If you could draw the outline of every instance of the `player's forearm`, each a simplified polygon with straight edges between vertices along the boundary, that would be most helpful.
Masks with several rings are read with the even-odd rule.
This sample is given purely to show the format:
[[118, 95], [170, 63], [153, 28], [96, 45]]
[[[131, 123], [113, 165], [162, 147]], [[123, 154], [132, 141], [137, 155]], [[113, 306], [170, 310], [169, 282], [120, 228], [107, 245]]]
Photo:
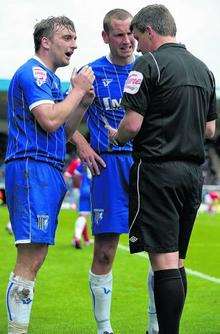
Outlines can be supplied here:
[[[81, 121], [82, 117], [83, 116], [86, 109], [82, 107], [79, 107], [80, 103], [86, 92], [86, 91], [83, 90], [79, 88], [75, 88], [71, 90], [71, 91], [65, 99], [61, 102], [53, 105], [53, 111], [52, 113], [48, 115], [51, 122], [53, 122], [56, 129], [63, 124], [68, 120], [71, 119], [71, 122], [77, 124]], [[74, 131], [76, 128], [75, 126]]]
[[74, 109], [68, 118], [65, 124], [65, 129], [67, 136], [68, 141], [69, 141], [77, 145], [77, 148], [83, 140], [84, 143], [86, 140], [80, 132], [76, 131], [82, 119], [84, 114], [88, 107], [86, 106], [82, 103], [80, 103], [77, 108]]
[[72, 113], [74, 119], [76, 123], [80, 121], [84, 113], [82, 109], [80, 112], [75, 112], [81, 101], [86, 93], [87, 92], [79, 88], [74, 88], [66, 98], [61, 102], [53, 104], [42, 104], [33, 109], [32, 111], [36, 119], [40, 125], [44, 130], [48, 132], [52, 132], [56, 131], [59, 127], [65, 123]]
[[84, 136], [77, 130], [76, 130], [69, 139], [70, 142], [74, 144], [78, 147], [79, 147], [84, 143], [86, 142], [88, 145], [88, 143]]

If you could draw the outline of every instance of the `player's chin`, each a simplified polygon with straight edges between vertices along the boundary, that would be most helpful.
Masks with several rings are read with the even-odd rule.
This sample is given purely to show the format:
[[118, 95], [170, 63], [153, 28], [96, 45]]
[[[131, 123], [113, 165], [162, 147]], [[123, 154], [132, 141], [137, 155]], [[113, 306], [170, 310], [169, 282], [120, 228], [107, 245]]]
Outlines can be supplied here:
[[121, 56], [125, 58], [131, 57], [133, 53], [133, 51], [123, 51], [125, 52], [121, 52]]
[[70, 63], [70, 59], [64, 59], [62, 62], [62, 64], [60, 64], [60, 67], [64, 67], [69, 65]]
[[126, 49], [121, 49], [120, 52], [121, 54], [127, 56], [131, 56], [133, 53], [134, 49], [132, 48], [128, 48]]

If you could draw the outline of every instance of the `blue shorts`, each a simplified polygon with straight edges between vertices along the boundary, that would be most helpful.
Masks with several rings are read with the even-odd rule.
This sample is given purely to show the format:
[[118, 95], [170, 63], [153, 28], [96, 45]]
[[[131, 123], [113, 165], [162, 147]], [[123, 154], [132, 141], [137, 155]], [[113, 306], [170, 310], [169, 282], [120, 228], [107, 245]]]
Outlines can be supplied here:
[[55, 233], [57, 226], [57, 221], [62, 202], [66, 192], [66, 186], [61, 172], [49, 164], [29, 159], [17, 160], [7, 163], [5, 173], [6, 199], [13, 231], [15, 238], [15, 244], [28, 243], [33, 243], [54, 244]]
[[120, 152], [120, 154], [110, 154], [108, 153], [100, 155], [106, 164], [106, 168], [103, 168], [100, 175], [92, 178], [91, 194], [92, 204], [92, 229], [93, 235], [104, 233], [114, 233], [119, 234], [124, 233], [128, 233], [128, 200], [129, 178], [129, 174], [133, 161], [131, 154], [124, 154]]

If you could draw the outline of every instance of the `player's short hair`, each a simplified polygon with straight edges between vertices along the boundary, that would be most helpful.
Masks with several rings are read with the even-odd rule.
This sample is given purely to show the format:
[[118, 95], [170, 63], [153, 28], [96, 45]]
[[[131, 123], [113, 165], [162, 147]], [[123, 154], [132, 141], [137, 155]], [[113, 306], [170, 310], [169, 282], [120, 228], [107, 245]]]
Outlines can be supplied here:
[[114, 19], [121, 20], [123, 21], [130, 17], [131, 18], [133, 17], [129, 12], [123, 9], [117, 8], [108, 12], [105, 16], [103, 20], [103, 30], [108, 34], [112, 27], [111, 24], [111, 20]]
[[75, 28], [74, 23], [70, 19], [65, 16], [61, 16], [55, 17], [51, 16], [47, 18], [42, 20], [35, 25], [33, 34], [34, 38], [35, 52], [36, 52], [40, 49], [41, 41], [43, 37], [51, 38], [52, 37], [55, 30], [62, 26], [75, 32]]
[[151, 5], [149, 5], [143, 8], [136, 14], [132, 20], [131, 25], [131, 31], [135, 28], [142, 33], [146, 31], [146, 27], [149, 25], [156, 32], [160, 35], [165, 36], [176, 36], [177, 29], [176, 26], [175, 21], [169, 10], [163, 5], [155, 4]]

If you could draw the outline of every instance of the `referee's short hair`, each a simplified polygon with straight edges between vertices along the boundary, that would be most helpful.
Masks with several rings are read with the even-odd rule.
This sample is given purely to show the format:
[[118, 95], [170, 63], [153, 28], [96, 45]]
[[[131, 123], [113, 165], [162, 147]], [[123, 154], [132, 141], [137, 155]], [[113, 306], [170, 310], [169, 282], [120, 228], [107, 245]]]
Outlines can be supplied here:
[[155, 4], [151, 5], [149, 5], [143, 8], [136, 14], [132, 20], [131, 25], [131, 31], [135, 28], [142, 33], [146, 31], [146, 27], [149, 26], [156, 32], [160, 35], [165, 36], [176, 36], [176, 32], [177, 32], [175, 21], [169, 10], [163, 5]]

